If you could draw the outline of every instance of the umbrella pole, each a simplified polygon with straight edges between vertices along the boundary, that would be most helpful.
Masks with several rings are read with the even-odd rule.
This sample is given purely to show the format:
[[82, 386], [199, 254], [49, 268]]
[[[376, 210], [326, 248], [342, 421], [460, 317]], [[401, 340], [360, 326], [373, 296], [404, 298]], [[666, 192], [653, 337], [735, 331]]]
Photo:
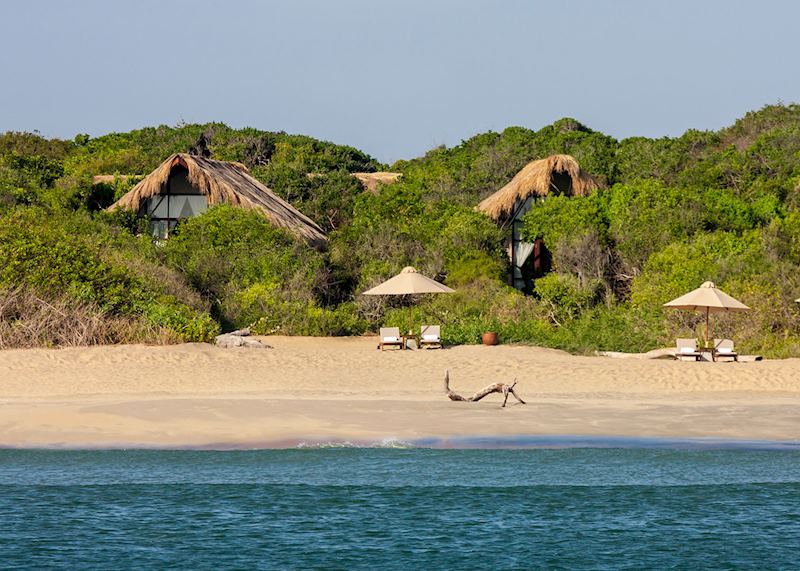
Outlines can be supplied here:
[[706, 317], [705, 338], [705, 345], [707, 349], [709, 345], [709, 314], [710, 308], [707, 307], [706, 312]]

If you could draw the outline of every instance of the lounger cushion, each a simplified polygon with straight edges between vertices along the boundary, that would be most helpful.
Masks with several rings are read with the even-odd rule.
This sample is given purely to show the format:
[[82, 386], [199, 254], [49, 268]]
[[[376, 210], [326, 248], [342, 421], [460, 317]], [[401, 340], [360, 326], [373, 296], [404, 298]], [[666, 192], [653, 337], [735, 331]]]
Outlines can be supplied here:
[[691, 354], [696, 353], [696, 349], [692, 347], [681, 347], [680, 349], [680, 353], [685, 354]]
[[719, 348], [718, 351], [720, 353], [731, 353], [733, 352], [731, 348], [725, 347], [721, 347], [723, 348]]
[[398, 342], [399, 340], [399, 338], [391, 336], [386, 336], [388, 337], [383, 337], [382, 340], [384, 342]]
[[425, 341], [439, 341], [439, 336], [437, 335], [423, 335], [422, 338]]

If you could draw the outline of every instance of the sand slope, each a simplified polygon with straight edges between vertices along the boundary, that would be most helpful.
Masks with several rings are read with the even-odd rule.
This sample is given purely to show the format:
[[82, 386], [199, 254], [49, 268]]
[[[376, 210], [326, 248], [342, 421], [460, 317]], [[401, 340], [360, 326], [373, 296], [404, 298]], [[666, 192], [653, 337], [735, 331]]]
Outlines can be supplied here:
[[[737, 438], [795, 440], [800, 438], [800, 359], [751, 363], [697, 363], [572, 356], [559, 351], [525, 346], [462, 346], [443, 350], [378, 352], [374, 338], [307, 338], [269, 337], [270, 350], [222, 349], [200, 343], [166, 347], [118, 346], [50, 350], [16, 350], [0, 352], [0, 446], [291, 446], [302, 441], [412, 439], [436, 437], [536, 434], [561, 434]], [[519, 392], [530, 404], [499, 408], [501, 397], [494, 395], [479, 403], [449, 402], [441, 390], [444, 369], [451, 369], [451, 387], [468, 395], [490, 382], [517, 379]]]

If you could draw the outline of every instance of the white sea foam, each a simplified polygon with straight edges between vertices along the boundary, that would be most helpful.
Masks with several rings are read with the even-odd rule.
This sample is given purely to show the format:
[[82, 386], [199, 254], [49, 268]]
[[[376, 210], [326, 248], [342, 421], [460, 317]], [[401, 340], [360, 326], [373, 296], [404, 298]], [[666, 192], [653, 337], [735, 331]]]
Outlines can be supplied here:
[[349, 440], [313, 441], [304, 441], [297, 444], [296, 448], [307, 449], [324, 449], [353, 448], [357, 449], [368, 448], [391, 449], [411, 449], [419, 447], [411, 442], [404, 441], [394, 437], [389, 437], [374, 441], [358, 441], [354, 442]]

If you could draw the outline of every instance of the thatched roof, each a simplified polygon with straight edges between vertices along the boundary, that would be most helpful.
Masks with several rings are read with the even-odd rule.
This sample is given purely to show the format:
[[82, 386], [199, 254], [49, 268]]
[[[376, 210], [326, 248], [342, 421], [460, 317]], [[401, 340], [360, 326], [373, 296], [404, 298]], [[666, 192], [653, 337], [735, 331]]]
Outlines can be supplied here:
[[495, 193], [485, 199], [477, 206], [478, 210], [484, 212], [496, 221], [501, 220], [512, 214], [517, 199], [524, 200], [531, 196], [542, 197], [547, 196], [556, 187], [553, 179], [555, 174], [565, 174], [571, 179], [571, 195], [583, 196], [599, 187], [593, 178], [582, 170], [575, 158], [569, 155], [559, 154], [530, 162], [517, 173], [510, 182]]
[[183, 153], [172, 155], [108, 209], [125, 208], [139, 211], [145, 200], [162, 192], [166, 187], [171, 171], [179, 165], [188, 169], [188, 179], [191, 185], [207, 197], [209, 205], [224, 203], [245, 208], [253, 208], [259, 210], [271, 221], [274, 226], [287, 229], [311, 243], [315, 245], [322, 245], [326, 240], [325, 234], [314, 222], [253, 177], [245, 166], [239, 163], [219, 161]]
[[387, 185], [392, 184], [398, 180], [402, 175], [402, 173], [388, 172], [357, 172], [351, 174], [361, 182], [365, 190], [376, 195], [379, 183]]
[[[351, 176], [359, 180], [365, 190], [373, 194], [377, 194], [379, 184], [383, 184], [387, 185], [392, 184], [398, 180], [402, 175], [402, 173], [380, 171], [378, 172], [359, 172], [351, 173]], [[325, 173], [307, 173], [306, 176], [311, 179], [323, 176], [325, 176]]]
[[132, 179], [138, 178], [143, 175], [124, 174], [118, 175], [110, 174], [102, 174], [100, 175], [94, 175], [92, 178], [92, 185], [105, 184], [112, 184], [118, 180], [121, 182], [126, 182]]

